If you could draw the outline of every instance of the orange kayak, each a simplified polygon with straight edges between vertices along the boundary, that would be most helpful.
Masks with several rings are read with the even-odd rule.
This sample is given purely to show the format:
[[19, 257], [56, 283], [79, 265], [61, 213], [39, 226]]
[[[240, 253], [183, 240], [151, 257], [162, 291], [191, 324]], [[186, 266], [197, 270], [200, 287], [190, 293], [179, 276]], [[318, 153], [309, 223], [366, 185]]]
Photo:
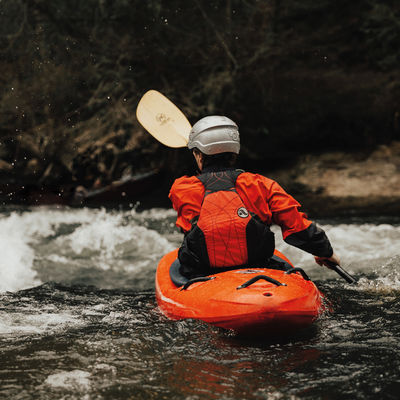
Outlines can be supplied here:
[[[322, 294], [315, 285], [300, 268], [292, 268], [289, 272], [275, 269], [261, 268], [236, 269], [204, 277], [176, 284], [171, 280], [170, 267], [176, 261], [178, 249], [166, 254], [160, 261], [156, 273], [156, 296], [159, 307], [166, 316], [176, 320], [189, 318], [203, 321], [212, 325], [244, 334], [259, 335], [269, 335], [281, 333], [294, 334], [299, 330], [311, 325], [322, 311]], [[291, 265], [289, 260], [276, 249], [274, 256]]]

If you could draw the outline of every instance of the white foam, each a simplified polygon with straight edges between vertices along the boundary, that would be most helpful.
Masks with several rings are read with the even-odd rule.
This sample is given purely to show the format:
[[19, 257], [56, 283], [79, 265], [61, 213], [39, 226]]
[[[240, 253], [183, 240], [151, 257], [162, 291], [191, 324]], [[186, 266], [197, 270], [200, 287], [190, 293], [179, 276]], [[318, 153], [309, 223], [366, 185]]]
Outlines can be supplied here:
[[[35, 286], [41, 283], [37, 276], [35, 269], [40, 268], [41, 261], [46, 261], [47, 265], [55, 264], [55, 268], [67, 269], [69, 264], [73, 265], [76, 257], [90, 261], [85, 264], [97, 268], [108, 269], [115, 266], [123, 269], [130, 257], [141, 265], [143, 258], [151, 261], [158, 260], [165, 253], [175, 248], [168, 239], [156, 231], [140, 225], [140, 220], [150, 218], [163, 219], [163, 211], [156, 209], [140, 217], [136, 211], [114, 212], [108, 212], [103, 209], [59, 209], [39, 207], [32, 210], [20, 213], [14, 212], [0, 218], [0, 292], [9, 291], [15, 291]], [[58, 239], [46, 239], [58, 234]], [[170, 211], [164, 210], [165, 215], [169, 217]], [[119, 259], [125, 259], [125, 262], [119, 263]], [[62, 234], [69, 231], [73, 229], [72, 233]], [[64, 225], [67, 229], [63, 231]]]
[[358, 283], [358, 287], [362, 290], [369, 290], [388, 293], [392, 292], [394, 290], [400, 290], [400, 256], [396, 256], [387, 260], [382, 264], [375, 268], [373, 271], [376, 277], [372, 278], [361, 278]]
[[36, 278], [36, 275], [32, 268], [34, 257], [34, 251], [29, 245], [29, 236], [25, 235], [26, 225], [25, 220], [15, 213], [7, 218], [0, 219], [0, 274], [0, 292], [8, 290], [12, 291], [26, 288], [40, 283]]
[[392, 257], [400, 254], [400, 249], [398, 245], [400, 238], [400, 227], [387, 224], [352, 224], [350, 225], [344, 224], [338, 225], [328, 225], [323, 227], [326, 231], [334, 247], [337, 252], [343, 254], [348, 262], [363, 260], [371, 260], [386, 257]]
[[48, 376], [45, 381], [45, 384], [55, 388], [86, 390], [90, 389], [91, 384], [90, 379], [91, 374], [88, 372], [76, 369], [71, 371], [64, 371], [54, 374]]
[[38, 313], [34, 314], [20, 313], [11, 313], [13, 314], [3, 313], [0, 314], [0, 334], [10, 335], [11, 334], [39, 334], [51, 331], [53, 332], [62, 330], [66, 326], [71, 327], [81, 325], [82, 321], [74, 315], [67, 313], [51, 313], [41, 312], [40, 314], [38, 309]]
[[139, 226], [132, 222], [126, 224], [123, 214], [102, 214], [97, 216], [91, 221], [83, 224], [74, 230], [70, 235], [58, 238], [59, 245], [63, 252], [70, 255], [74, 254], [81, 257], [92, 257], [96, 264], [104, 269], [107, 269], [114, 265], [117, 260], [122, 257], [126, 259], [131, 256], [139, 260], [142, 258], [158, 259], [165, 253], [172, 250], [174, 247], [170, 242], [156, 231], [143, 226]]
[[[324, 225], [320, 225], [326, 232], [336, 252], [346, 259], [346, 263], [377, 259], [384, 257], [392, 257], [400, 254], [400, 249], [398, 245], [400, 238], [400, 227], [387, 224], [372, 225], [374, 224], [352, 224]], [[282, 241], [280, 232], [278, 228], [274, 227], [274, 229], [277, 244], [277, 248], [285, 253], [291, 253], [296, 259], [296, 261], [304, 261], [304, 257], [302, 257], [305, 253], [300, 250], [295, 249], [292, 252], [293, 247], [288, 245]]]
[[[400, 255], [400, 249], [398, 245], [400, 241], [400, 227], [395, 225], [385, 224], [349, 224], [327, 225], [317, 224], [324, 229], [328, 236], [335, 251], [341, 257], [341, 264], [345, 270], [351, 274], [371, 274], [376, 273], [382, 281], [380, 285], [393, 289], [398, 287], [396, 276], [400, 275], [400, 261], [391, 265], [391, 269], [395, 271], [393, 276], [386, 276], [384, 270], [380, 267], [392, 259]], [[336, 273], [316, 265], [312, 255], [298, 249], [285, 243], [282, 239], [279, 227], [272, 227], [275, 233], [276, 243], [276, 248], [284, 253], [291, 261], [296, 266], [303, 267], [309, 273], [312, 279], [323, 279], [337, 277]], [[372, 285], [377, 285], [376, 281]]]
[[[82, 268], [100, 269], [124, 272], [129, 274], [142, 273], [146, 268], [153, 272], [159, 259], [166, 253], [181, 243], [182, 237], [173, 227], [175, 211], [171, 209], [153, 209], [142, 212], [134, 210], [109, 212], [103, 209], [78, 209], [38, 207], [24, 212], [13, 212], [0, 216], [0, 292], [20, 290], [40, 284], [39, 276], [49, 276], [49, 271], [53, 273], [50, 278], [62, 282], [64, 278], [69, 276], [72, 269], [78, 274]], [[399, 255], [400, 226], [387, 224], [341, 224], [337, 225], [322, 225], [329, 237], [335, 250], [341, 257], [343, 266], [350, 272], [372, 272], [387, 259]], [[296, 266], [305, 267], [315, 280], [333, 273], [316, 266], [312, 256], [283, 242], [279, 230], [275, 227], [277, 249], [283, 252]]]
[[9, 291], [15, 291], [31, 287], [41, 283], [37, 277], [33, 267], [35, 257], [34, 244], [44, 237], [54, 234], [56, 228], [62, 223], [67, 224], [80, 223], [91, 218], [86, 210], [79, 210], [71, 212], [63, 212], [59, 210], [44, 208], [38, 208], [33, 211], [29, 211], [21, 213], [13, 212], [9, 215], [0, 217], [0, 292]]
[[176, 212], [173, 208], [168, 209], [158, 208], [153, 208], [151, 209], [138, 212], [132, 208], [131, 212], [130, 212], [132, 216], [137, 216], [144, 219], [161, 220], [168, 218], [176, 217], [177, 213]]

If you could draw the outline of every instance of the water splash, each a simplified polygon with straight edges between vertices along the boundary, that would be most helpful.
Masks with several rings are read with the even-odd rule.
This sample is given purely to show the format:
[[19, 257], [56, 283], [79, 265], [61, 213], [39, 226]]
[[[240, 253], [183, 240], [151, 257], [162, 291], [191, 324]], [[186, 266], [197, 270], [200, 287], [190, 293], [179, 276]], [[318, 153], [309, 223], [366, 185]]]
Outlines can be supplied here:
[[392, 292], [400, 290], [400, 256], [398, 255], [393, 257], [392, 257], [377, 268], [373, 270], [373, 273], [367, 277], [360, 278], [358, 285], [361, 290], [368, 290], [372, 291], [390, 294]]
[[65, 256], [72, 257], [90, 258], [104, 269], [110, 268], [117, 259], [137, 258], [161, 256], [165, 253], [173, 249], [172, 245], [156, 231], [139, 225], [133, 220], [126, 221], [123, 213], [117, 214], [101, 212], [95, 215], [89, 222], [83, 223], [68, 235], [63, 235], [57, 238], [57, 244], [60, 250], [60, 254]]
[[26, 224], [23, 218], [16, 214], [13, 214], [8, 217], [0, 219], [0, 230], [1, 234], [0, 245], [0, 292], [8, 290], [12, 291], [21, 289], [35, 285], [41, 282], [36, 278], [36, 274], [32, 267], [34, 259], [34, 251], [29, 243], [30, 239], [26, 233]]
[[65, 371], [50, 375], [49, 375], [45, 381], [45, 384], [55, 388], [60, 388], [77, 390], [82, 391], [88, 390], [90, 387], [90, 373], [85, 371], [79, 370], [73, 370], [71, 371]]
[[[75, 284], [90, 284], [105, 288], [124, 287], [148, 288], [153, 287], [154, 273], [159, 259], [167, 252], [180, 245], [182, 236], [175, 227], [175, 211], [168, 209], [152, 209], [140, 212], [135, 209], [120, 211], [108, 211], [104, 209], [79, 209], [39, 207], [18, 212], [14, 211], [0, 215], [0, 292], [20, 290], [50, 281]], [[382, 268], [390, 259], [399, 255], [400, 226], [385, 223], [369, 224], [354, 223], [342, 224], [321, 224], [327, 233], [336, 251], [341, 257], [344, 268], [359, 278], [372, 275], [373, 279], [380, 278], [374, 285], [398, 288], [398, 278], [395, 272], [389, 276], [386, 272], [390, 267]], [[295, 265], [305, 268], [313, 280], [339, 279], [335, 273], [315, 264], [312, 256], [283, 242], [279, 228], [274, 227], [277, 246]]]
[[[382, 266], [392, 258], [398, 256], [400, 252], [398, 245], [400, 238], [400, 226], [387, 224], [367, 224], [354, 223], [350, 224], [340, 224], [336, 225], [328, 224], [319, 224], [326, 232], [336, 253], [340, 256], [343, 266], [349, 273], [354, 275], [358, 278], [372, 274], [376, 271], [378, 276], [382, 276], [380, 270]], [[316, 265], [312, 256], [283, 242], [279, 228], [273, 227], [276, 239], [276, 247], [280, 250], [297, 266], [305, 268], [313, 280], [340, 279], [334, 272], [320, 267]], [[393, 286], [397, 285], [393, 279]]]
[[[117, 272], [119, 282], [124, 279], [121, 275], [125, 272], [131, 274], [147, 268], [154, 272], [158, 260], [167, 252], [175, 247], [170, 240], [154, 229], [157, 220], [162, 220], [170, 229], [170, 213], [166, 211], [164, 218], [161, 210], [143, 213], [139, 213], [133, 210], [123, 212], [100, 209], [56, 209], [44, 207], [20, 212], [13, 211], [0, 217], [0, 253], [2, 257], [0, 261], [0, 292], [22, 290], [50, 280], [70, 283], [70, 278], [85, 280], [88, 275], [95, 276], [97, 270]], [[110, 279], [111, 283], [102, 285], [99, 280], [86, 282], [105, 287], [113, 287], [113, 277], [100, 275], [99, 279]]]
[[42, 309], [33, 310], [31, 307], [27, 306], [26, 309], [19, 310], [19, 315], [17, 319], [15, 315], [10, 315], [1, 313], [0, 330], [0, 335], [26, 336], [24, 335], [40, 334], [58, 331], [60, 332], [66, 327], [70, 328], [80, 326], [82, 323], [78, 317], [66, 312], [58, 312], [55, 310], [52, 312], [47, 312]]

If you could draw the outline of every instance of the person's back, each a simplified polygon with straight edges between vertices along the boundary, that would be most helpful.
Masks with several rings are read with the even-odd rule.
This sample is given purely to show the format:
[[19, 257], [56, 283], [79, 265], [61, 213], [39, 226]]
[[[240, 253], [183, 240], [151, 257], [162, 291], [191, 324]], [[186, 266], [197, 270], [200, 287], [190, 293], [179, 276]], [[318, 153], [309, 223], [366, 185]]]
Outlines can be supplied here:
[[274, 249], [274, 239], [269, 227], [273, 222], [281, 227], [284, 240], [288, 243], [313, 254], [320, 266], [326, 259], [339, 264], [341, 260], [334, 254], [326, 234], [299, 211], [300, 204], [283, 190], [276, 182], [261, 175], [235, 170], [234, 165], [240, 147], [238, 126], [227, 117], [211, 116], [202, 119], [193, 126], [190, 136], [188, 146], [192, 151], [200, 171], [200, 175], [191, 177], [185, 176], [176, 180], [171, 188], [170, 196], [174, 209], [178, 211], [177, 225], [185, 234], [184, 240], [179, 252], [182, 273], [188, 277], [205, 275], [218, 268], [249, 266], [267, 266]]

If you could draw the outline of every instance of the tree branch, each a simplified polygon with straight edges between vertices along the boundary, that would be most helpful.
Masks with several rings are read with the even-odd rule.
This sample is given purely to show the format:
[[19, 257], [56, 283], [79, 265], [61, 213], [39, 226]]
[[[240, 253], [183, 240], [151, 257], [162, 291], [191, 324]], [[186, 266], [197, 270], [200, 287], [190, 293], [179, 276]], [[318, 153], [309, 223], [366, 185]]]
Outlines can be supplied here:
[[225, 51], [228, 57], [231, 61], [236, 69], [237, 68], [239, 67], [238, 63], [236, 59], [230, 50], [224, 39], [208, 16], [198, 0], [196, 0], [197, 7], [198, 7], [203, 17], [207, 24], [211, 27], [215, 34], [218, 40]]

